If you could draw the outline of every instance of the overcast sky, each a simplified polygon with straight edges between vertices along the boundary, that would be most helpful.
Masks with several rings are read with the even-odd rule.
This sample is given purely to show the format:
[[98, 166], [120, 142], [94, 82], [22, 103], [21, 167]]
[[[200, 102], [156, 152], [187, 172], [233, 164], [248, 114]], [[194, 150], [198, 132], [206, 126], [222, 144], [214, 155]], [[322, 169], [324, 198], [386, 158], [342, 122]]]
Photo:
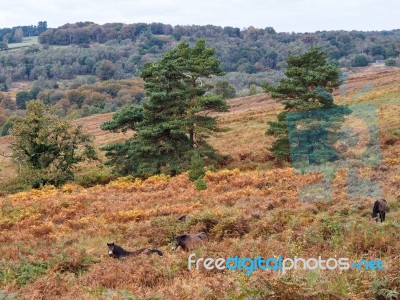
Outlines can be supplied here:
[[7, 27], [36, 24], [40, 21], [47, 21], [50, 27], [57, 27], [66, 23], [71, 23], [79, 21], [92, 21], [99, 24], [111, 22], [133, 23], [142, 22], [160, 22], [173, 25], [205, 25], [209, 24], [242, 28], [252, 26], [259, 28], [273, 27], [278, 31], [293, 32], [311, 32], [319, 30], [388, 30], [400, 28], [400, 0], [233, 0], [229, 1], [207, 0], [75, 0], [0, 0], [0, 27]]

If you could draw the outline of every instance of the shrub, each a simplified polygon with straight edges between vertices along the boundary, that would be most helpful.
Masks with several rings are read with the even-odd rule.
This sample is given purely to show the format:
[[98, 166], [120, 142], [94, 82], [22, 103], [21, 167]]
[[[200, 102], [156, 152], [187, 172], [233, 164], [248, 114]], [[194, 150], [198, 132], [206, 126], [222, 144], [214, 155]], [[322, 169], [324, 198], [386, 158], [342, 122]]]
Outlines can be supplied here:
[[207, 189], [207, 185], [203, 178], [200, 178], [195, 181], [195, 186], [197, 190], [205, 190]]
[[356, 55], [352, 62], [352, 66], [355, 67], [361, 67], [368, 66], [369, 63], [368, 60], [367, 56], [366, 56], [362, 54], [358, 54], [360, 55]]
[[222, 219], [213, 229], [213, 232], [217, 238], [221, 239], [225, 237], [241, 237], [247, 233], [248, 233], [250, 229], [249, 225], [249, 221], [245, 219], [242, 217], [230, 217]]
[[76, 181], [80, 186], [87, 187], [91, 187], [97, 185], [102, 185], [107, 184], [113, 180], [116, 179], [115, 175], [111, 173], [112, 172], [108, 169], [104, 169], [104, 168], [99, 169], [95, 168], [97, 169], [92, 169], [87, 172], [83, 174], [80, 174], [76, 176]]
[[397, 60], [394, 58], [389, 58], [385, 60], [385, 65], [388, 66], [397, 66]]
[[191, 169], [190, 169], [188, 174], [191, 181], [194, 182], [204, 177], [205, 173], [203, 166], [202, 160], [200, 155], [197, 151], [193, 153], [191, 161]]

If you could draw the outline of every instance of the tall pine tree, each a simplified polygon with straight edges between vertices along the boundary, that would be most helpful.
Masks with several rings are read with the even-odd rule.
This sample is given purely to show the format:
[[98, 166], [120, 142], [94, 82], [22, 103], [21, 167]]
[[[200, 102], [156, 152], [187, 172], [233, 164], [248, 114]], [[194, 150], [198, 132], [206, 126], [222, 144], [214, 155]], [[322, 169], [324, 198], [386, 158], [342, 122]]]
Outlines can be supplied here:
[[277, 121], [268, 122], [269, 127], [266, 134], [276, 137], [270, 149], [279, 160], [290, 160], [290, 150], [286, 117], [287, 113], [307, 111], [317, 109], [331, 108], [335, 106], [331, 94], [334, 88], [340, 87], [340, 70], [336, 65], [329, 63], [327, 54], [316, 47], [312, 47], [309, 51], [297, 56], [289, 55], [287, 62], [288, 67], [285, 73], [285, 78], [281, 79], [279, 86], [264, 85], [266, 92], [270, 92], [273, 98], [284, 100], [284, 111], [277, 115]]
[[112, 120], [103, 124], [101, 129], [116, 131], [134, 130], [135, 135], [127, 141], [106, 146], [106, 155], [109, 159], [108, 164], [112, 165], [117, 173], [125, 175], [129, 174], [144, 177], [159, 173], [174, 174], [188, 169], [191, 154], [195, 148], [204, 157], [213, 157], [214, 151], [205, 140], [211, 132], [218, 130], [215, 117], [208, 116], [209, 111], [224, 111], [228, 109], [226, 103], [221, 97], [207, 94], [210, 86], [204, 83], [204, 78], [220, 74], [219, 61], [214, 58], [214, 49], [207, 48], [204, 41], [200, 40], [191, 48], [187, 42], [180, 43], [176, 48], [166, 53], [159, 62], [146, 64], [140, 76], [145, 80], [146, 99], [141, 106], [126, 108], [115, 114]]

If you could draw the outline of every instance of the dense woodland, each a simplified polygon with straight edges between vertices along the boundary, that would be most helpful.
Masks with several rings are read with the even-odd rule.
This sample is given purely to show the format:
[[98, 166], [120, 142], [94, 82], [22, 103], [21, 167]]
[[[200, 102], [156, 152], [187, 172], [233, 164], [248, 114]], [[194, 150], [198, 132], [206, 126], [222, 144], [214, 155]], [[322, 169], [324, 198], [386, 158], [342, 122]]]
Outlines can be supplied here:
[[[233, 27], [205, 26], [175, 26], [159, 23], [140, 23], [132, 24], [112, 23], [100, 25], [90, 22], [80, 22], [73, 24], [66, 24], [58, 28], [47, 28], [47, 22], [42, 21], [35, 25], [0, 29], [0, 39], [5, 47], [0, 53], [0, 135], [8, 132], [10, 117], [20, 110], [24, 110], [26, 101], [33, 99], [39, 99], [53, 108], [56, 114], [75, 118], [92, 114], [114, 111], [126, 104], [138, 103], [144, 96], [142, 84], [139, 79], [128, 83], [133, 78], [138, 78], [142, 69], [147, 62], [158, 61], [163, 54], [175, 47], [180, 41], [185, 40], [192, 44], [200, 38], [204, 39], [209, 47], [215, 47], [215, 57], [221, 62], [220, 66], [225, 75], [221, 77], [213, 77], [209, 79], [215, 93], [222, 87], [220, 94], [227, 97], [248, 95], [263, 91], [259, 86], [266, 81], [275, 85], [283, 75], [288, 54], [300, 54], [314, 45], [321, 47], [331, 60], [341, 67], [348, 68], [365, 66], [377, 60], [385, 60], [386, 64], [394, 66], [399, 65], [400, 41], [400, 30], [367, 32], [355, 31], [320, 31], [313, 33], [293, 33], [277, 32], [271, 27], [260, 29], [252, 27], [241, 29]], [[16, 49], [6, 46], [33, 35], [39, 35], [38, 42]], [[24, 82], [25, 86], [16, 93], [8, 93], [18, 87], [17, 82]]]
[[[43, 47], [36, 46], [26, 49], [24, 53], [5, 53], [0, 56], [1, 77], [10, 77], [13, 81], [24, 80], [34, 80], [41, 76], [52, 79], [71, 79], [78, 75], [95, 74], [99, 62], [107, 59], [115, 65], [116, 71], [113, 75], [114, 79], [128, 78], [138, 74], [145, 62], [159, 59], [161, 54], [175, 46], [183, 38], [192, 43], [199, 38], [205, 39], [208, 45], [216, 48], [216, 56], [221, 62], [221, 69], [226, 72], [235, 72], [255, 73], [273, 69], [284, 68], [288, 53], [299, 54], [314, 44], [318, 45], [343, 67], [362, 66], [377, 60], [397, 58], [400, 52], [400, 30], [368, 32], [354, 31], [321, 31], [313, 33], [293, 33], [277, 32], [272, 28], [259, 29], [252, 27], [241, 29], [232, 27], [206, 26], [174, 26], [158, 23], [146, 24], [142, 23], [132, 24], [112, 23], [100, 25], [89, 22], [81, 22], [73, 24], [67, 24], [55, 29], [48, 29], [40, 34], [39, 41]], [[50, 47], [49, 45], [65, 46], [72, 45], [77, 48]]]

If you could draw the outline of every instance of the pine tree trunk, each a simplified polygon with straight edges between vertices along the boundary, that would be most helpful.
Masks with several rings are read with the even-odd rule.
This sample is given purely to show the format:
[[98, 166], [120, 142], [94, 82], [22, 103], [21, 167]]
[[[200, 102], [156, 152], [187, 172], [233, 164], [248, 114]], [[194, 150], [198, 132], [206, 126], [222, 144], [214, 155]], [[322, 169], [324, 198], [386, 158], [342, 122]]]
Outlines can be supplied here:
[[191, 148], [194, 148], [194, 129], [192, 126], [189, 131], [190, 145]]

